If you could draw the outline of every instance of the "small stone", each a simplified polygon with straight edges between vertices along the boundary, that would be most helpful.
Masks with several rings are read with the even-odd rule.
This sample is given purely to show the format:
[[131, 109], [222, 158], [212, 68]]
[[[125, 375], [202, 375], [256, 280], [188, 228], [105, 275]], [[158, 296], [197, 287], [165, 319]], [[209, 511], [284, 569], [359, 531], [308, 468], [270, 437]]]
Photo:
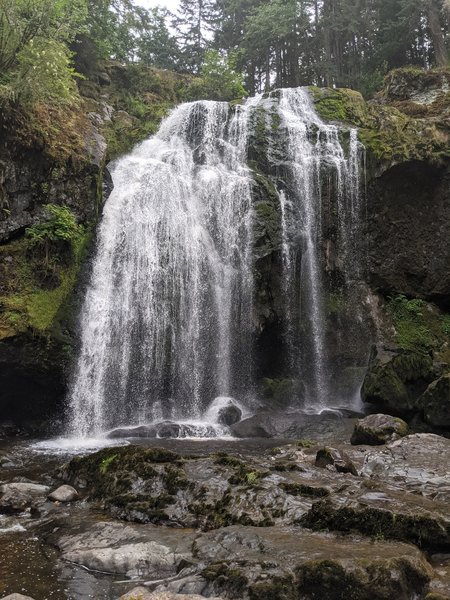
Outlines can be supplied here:
[[52, 492], [48, 497], [51, 501], [61, 502], [65, 503], [75, 501], [78, 497], [78, 492], [72, 486], [68, 485], [62, 485]]
[[350, 441], [352, 445], [358, 445], [362, 444], [373, 445], [380, 445], [397, 440], [409, 434], [408, 426], [406, 422], [399, 418], [383, 414], [373, 414], [357, 421]]

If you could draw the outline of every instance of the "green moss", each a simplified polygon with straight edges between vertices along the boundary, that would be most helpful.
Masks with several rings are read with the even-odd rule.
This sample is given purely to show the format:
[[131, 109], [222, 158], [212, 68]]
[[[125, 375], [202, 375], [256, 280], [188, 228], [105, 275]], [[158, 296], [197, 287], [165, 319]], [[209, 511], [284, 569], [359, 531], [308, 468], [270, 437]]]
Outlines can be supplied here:
[[312, 85], [309, 89], [313, 97], [316, 110], [321, 118], [327, 121], [338, 121], [358, 126], [362, 126], [368, 121], [368, 108], [361, 94], [352, 90], [344, 88], [339, 89], [323, 88], [319, 88]]
[[175, 495], [179, 490], [187, 488], [189, 484], [185, 472], [181, 469], [172, 465], [166, 466], [165, 472], [163, 476], [163, 480], [165, 484], [168, 494]]
[[406, 349], [422, 351], [428, 351], [436, 347], [438, 343], [438, 339], [432, 330], [434, 318], [434, 314], [428, 311], [426, 303], [420, 299], [407, 299], [403, 294], [389, 299], [388, 308], [391, 314], [396, 331], [395, 340], [399, 346]]
[[316, 442], [306, 439], [300, 439], [296, 441], [296, 446], [300, 448], [306, 448], [304, 449], [310, 448], [316, 445]]
[[244, 465], [240, 465], [236, 470], [233, 475], [229, 479], [229, 483], [236, 485], [243, 485], [252, 487], [256, 485], [268, 474], [257, 470], [252, 470]]
[[295, 590], [293, 576], [287, 576], [283, 577], [275, 576], [268, 580], [256, 582], [249, 587], [249, 596], [250, 600], [287, 600], [291, 598], [297, 597]]
[[215, 454], [216, 458], [214, 461], [215, 464], [223, 466], [229, 466], [235, 468], [240, 468], [244, 466], [243, 462], [235, 457], [229, 455], [224, 452], [219, 452]]
[[321, 487], [305, 485], [306, 484], [290, 483], [285, 483], [283, 482], [278, 485], [282, 489], [287, 493], [294, 496], [299, 496], [299, 495], [318, 498], [323, 497], [329, 496], [330, 493], [328, 489]]
[[[313, 86], [309, 88], [314, 100], [316, 111], [326, 121], [339, 121], [359, 128], [359, 138], [369, 152], [376, 160], [390, 163], [412, 160], [427, 160], [440, 164], [450, 155], [444, 121], [414, 118], [418, 115], [407, 114], [394, 106], [380, 103], [366, 104], [360, 94], [351, 90], [341, 89], [319, 88]], [[440, 99], [439, 114], [445, 113], [450, 103], [450, 94], [444, 94]], [[421, 71], [421, 77], [425, 72]]]
[[437, 549], [450, 547], [450, 528], [433, 515], [397, 513], [382, 509], [369, 507], [357, 508], [345, 506], [336, 508], [329, 500], [322, 500], [313, 504], [312, 508], [300, 521], [303, 526], [320, 531], [326, 530], [348, 532], [357, 532], [374, 537], [381, 536], [387, 539], [394, 539], [413, 543], [422, 548], [432, 548]]
[[113, 454], [113, 455], [106, 457], [100, 462], [99, 469], [102, 475], [106, 474], [106, 473], [111, 465], [118, 456], [117, 454]]
[[[25, 238], [0, 246], [0, 256], [7, 256], [11, 259], [0, 273], [0, 283], [3, 279], [8, 282], [2, 287], [7, 293], [0, 297], [0, 303], [3, 308], [0, 318], [0, 338], [9, 337], [30, 329], [40, 334], [53, 333], [59, 335], [61, 321], [67, 318], [70, 308], [70, 301], [91, 236], [91, 228], [86, 228], [80, 236], [72, 242], [70, 253], [65, 250], [61, 259], [60, 249], [50, 250], [51, 265], [44, 265], [42, 257], [30, 255], [28, 242]], [[48, 289], [46, 281], [49, 277], [57, 285]]]
[[202, 577], [207, 581], [214, 583], [215, 588], [219, 591], [223, 591], [230, 595], [230, 597], [243, 597], [244, 592], [248, 585], [248, 579], [239, 569], [231, 566], [223, 562], [221, 563], [213, 563], [201, 572]]

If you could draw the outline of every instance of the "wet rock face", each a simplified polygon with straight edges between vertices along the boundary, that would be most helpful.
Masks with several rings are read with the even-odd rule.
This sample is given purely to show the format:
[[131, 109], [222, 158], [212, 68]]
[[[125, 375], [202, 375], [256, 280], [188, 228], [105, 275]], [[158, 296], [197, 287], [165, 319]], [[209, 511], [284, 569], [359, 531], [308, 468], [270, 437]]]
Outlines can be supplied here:
[[400, 418], [382, 414], [373, 414], [356, 422], [354, 431], [351, 438], [351, 443], [354, 445], [364, 444], [371, 445], [380, 445], [394, 441], [408, 434], [408, 424]]
[[434, 301], [447, 308], [450, 304], [450, 246], [447, 241], [450, 237], [450, 213], [449, 194], [450, 172], [443, 167], [438, 167], [416, 161], [403, 163], [391, 168], [380, 177], [372, 181], [369, 187], [367, 204], [368, 216], [367, 228], [369, 249], [369, 281], [374, 289], [389, 294], [401, 293]]
[[46, 218], [43, 205], [48, 203], [63, 204], [70, 207], [80, 220], [84, 221], [95, 218], [98, 208], [98, 191], [103, 175], [103, 169], [106, 156], [106, 141], [91, 124], [86, 123], [83, 160], [64, 161], [60, 164], [54, 157], [47, 155], [44, 149], [23, 147], [2, 128], [2, 123], [0, 118], [0, 131], [2, 131], [2, 142], [0, 146], [0, 200], [2, 205], [9, 210], [0, 214], [0, 242], [4, 242], [33, 224]]
[[448, 373], [431, 383], [419, 399], [418, 404], [423, 412], [424, 421], [435, 428], [450, 429], [450, 373]]

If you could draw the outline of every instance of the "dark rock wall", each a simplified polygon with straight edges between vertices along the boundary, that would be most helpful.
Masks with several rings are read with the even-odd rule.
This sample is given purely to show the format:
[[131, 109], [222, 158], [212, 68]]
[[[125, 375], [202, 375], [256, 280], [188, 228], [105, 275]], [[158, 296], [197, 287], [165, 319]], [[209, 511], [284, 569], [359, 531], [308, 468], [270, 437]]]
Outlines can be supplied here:
[[401, 293], [411, 296], [424, 298], [450, 309], [450, 169], [418, 161], [413, 161], [401, 164], [391, 168], [380, 177], [372, 181], [369, 187], [367, 207], [368, 213], [367, 229], [369, 244], [369, 282], [374, 289], [385, 294]]

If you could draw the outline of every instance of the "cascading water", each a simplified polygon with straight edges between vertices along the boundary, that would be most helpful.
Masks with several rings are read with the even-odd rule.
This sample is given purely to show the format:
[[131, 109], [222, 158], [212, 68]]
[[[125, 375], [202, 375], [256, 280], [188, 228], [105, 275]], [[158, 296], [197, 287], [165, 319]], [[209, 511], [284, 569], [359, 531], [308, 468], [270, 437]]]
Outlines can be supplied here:
[[[114, 427], [173, 419], [180, 421], [215, 418], [223, 400], [233, 395], [247, 405], [254, 395], [253, 366], [255, 283], [253, 180], [247, 161], [247, 148], [257, 112], [265, 109], [259, 96], [233, 109], [224, 103], [204, 101], [181, 105], [163, 122], [158, 134], [118, 161], [112, 170], [114, 189], [106, 204], [99, 229], [97, 250], [81, 316], [81, 345], [70, 393], [70, 430], [77, 437], [95, 436]], [[347, 152], [339, 139], [343, 131], [337, 126], [324, 124], [316, 114], [308, 93], [301, 88], [281, 90], [278, 101], [272, 98], [280, 121], [277, 134], [284, 146], [283, 185], [279, 189], [284, 308], [283, 316], [287, 367], [302, 383], [305, 391], [300, 396], [306, 408], [318, 410], [332, 402], [327, 347], [325, 309], [323, 211], [323, 181], [329, 179], [333, 208], [337, 212], [335, 242], [344, 273], [354, 272], [356, 246], [350, 235], [356, 232], [360, 218], [359, 189], [360, 150], [355, 131], [350, 132]], [[272, 136], [274, 127], [267, 122], [268, 137]], [[213, 399], [219, 400], [207, 411]]]
[[326, 296], [323, 278], [327, 267], [325, 240], [323, 229], [325, 220], [323, 192], [325, 181], [331, 189], [332, 200], [328, 209], [335, 212], [337, 226], [334, 238], [344, 279], [354, 278], [360, 262], [359, 232], [361, 205], [359, 178], [362, 148], [357, 139], [357, 132], [354, 128], [348, 132], [349, 140], [347, 154], [341, 141], [345, 129], [332, 124], [325, 124], [316, 113], [309, 93], [301, 88], [281, 90], [278, 111], [281, 121], [280, 130], [285, 139], [287, 160], [285, 165], [284, 188], [279, 191], [281, 209], [283, 270], [287, 359], [291, 372], [300, 377], [303, 387], [303, 405], [307, 409], [316, 411], [336, 403], [336, 393], [331, 388], [331, 373], [327, 345], [327, 322], [325, 306]]
[[98, 236], [98, 246], [89, 287], [82, 312], [81, 347], [70, 396], [71, 428], [77, 436], [87, 436], [123, 424], [148, 422], [164, 418], [199, 418], [208, 403], [216, 396], [245, 395], [249, 390], [240, 388], [241, 382], [251, 382], [251, 354], [252, 260], [251, 177], [245, 161], [248, 130], [248, 112], [256, 99], [231, 113], [227, 103], [199, 102], [179, 106], [163, 123], [157, 135], [139, 146], [133, 153], [117, 162], [113, 171], [114, 190], [106, 205]]

